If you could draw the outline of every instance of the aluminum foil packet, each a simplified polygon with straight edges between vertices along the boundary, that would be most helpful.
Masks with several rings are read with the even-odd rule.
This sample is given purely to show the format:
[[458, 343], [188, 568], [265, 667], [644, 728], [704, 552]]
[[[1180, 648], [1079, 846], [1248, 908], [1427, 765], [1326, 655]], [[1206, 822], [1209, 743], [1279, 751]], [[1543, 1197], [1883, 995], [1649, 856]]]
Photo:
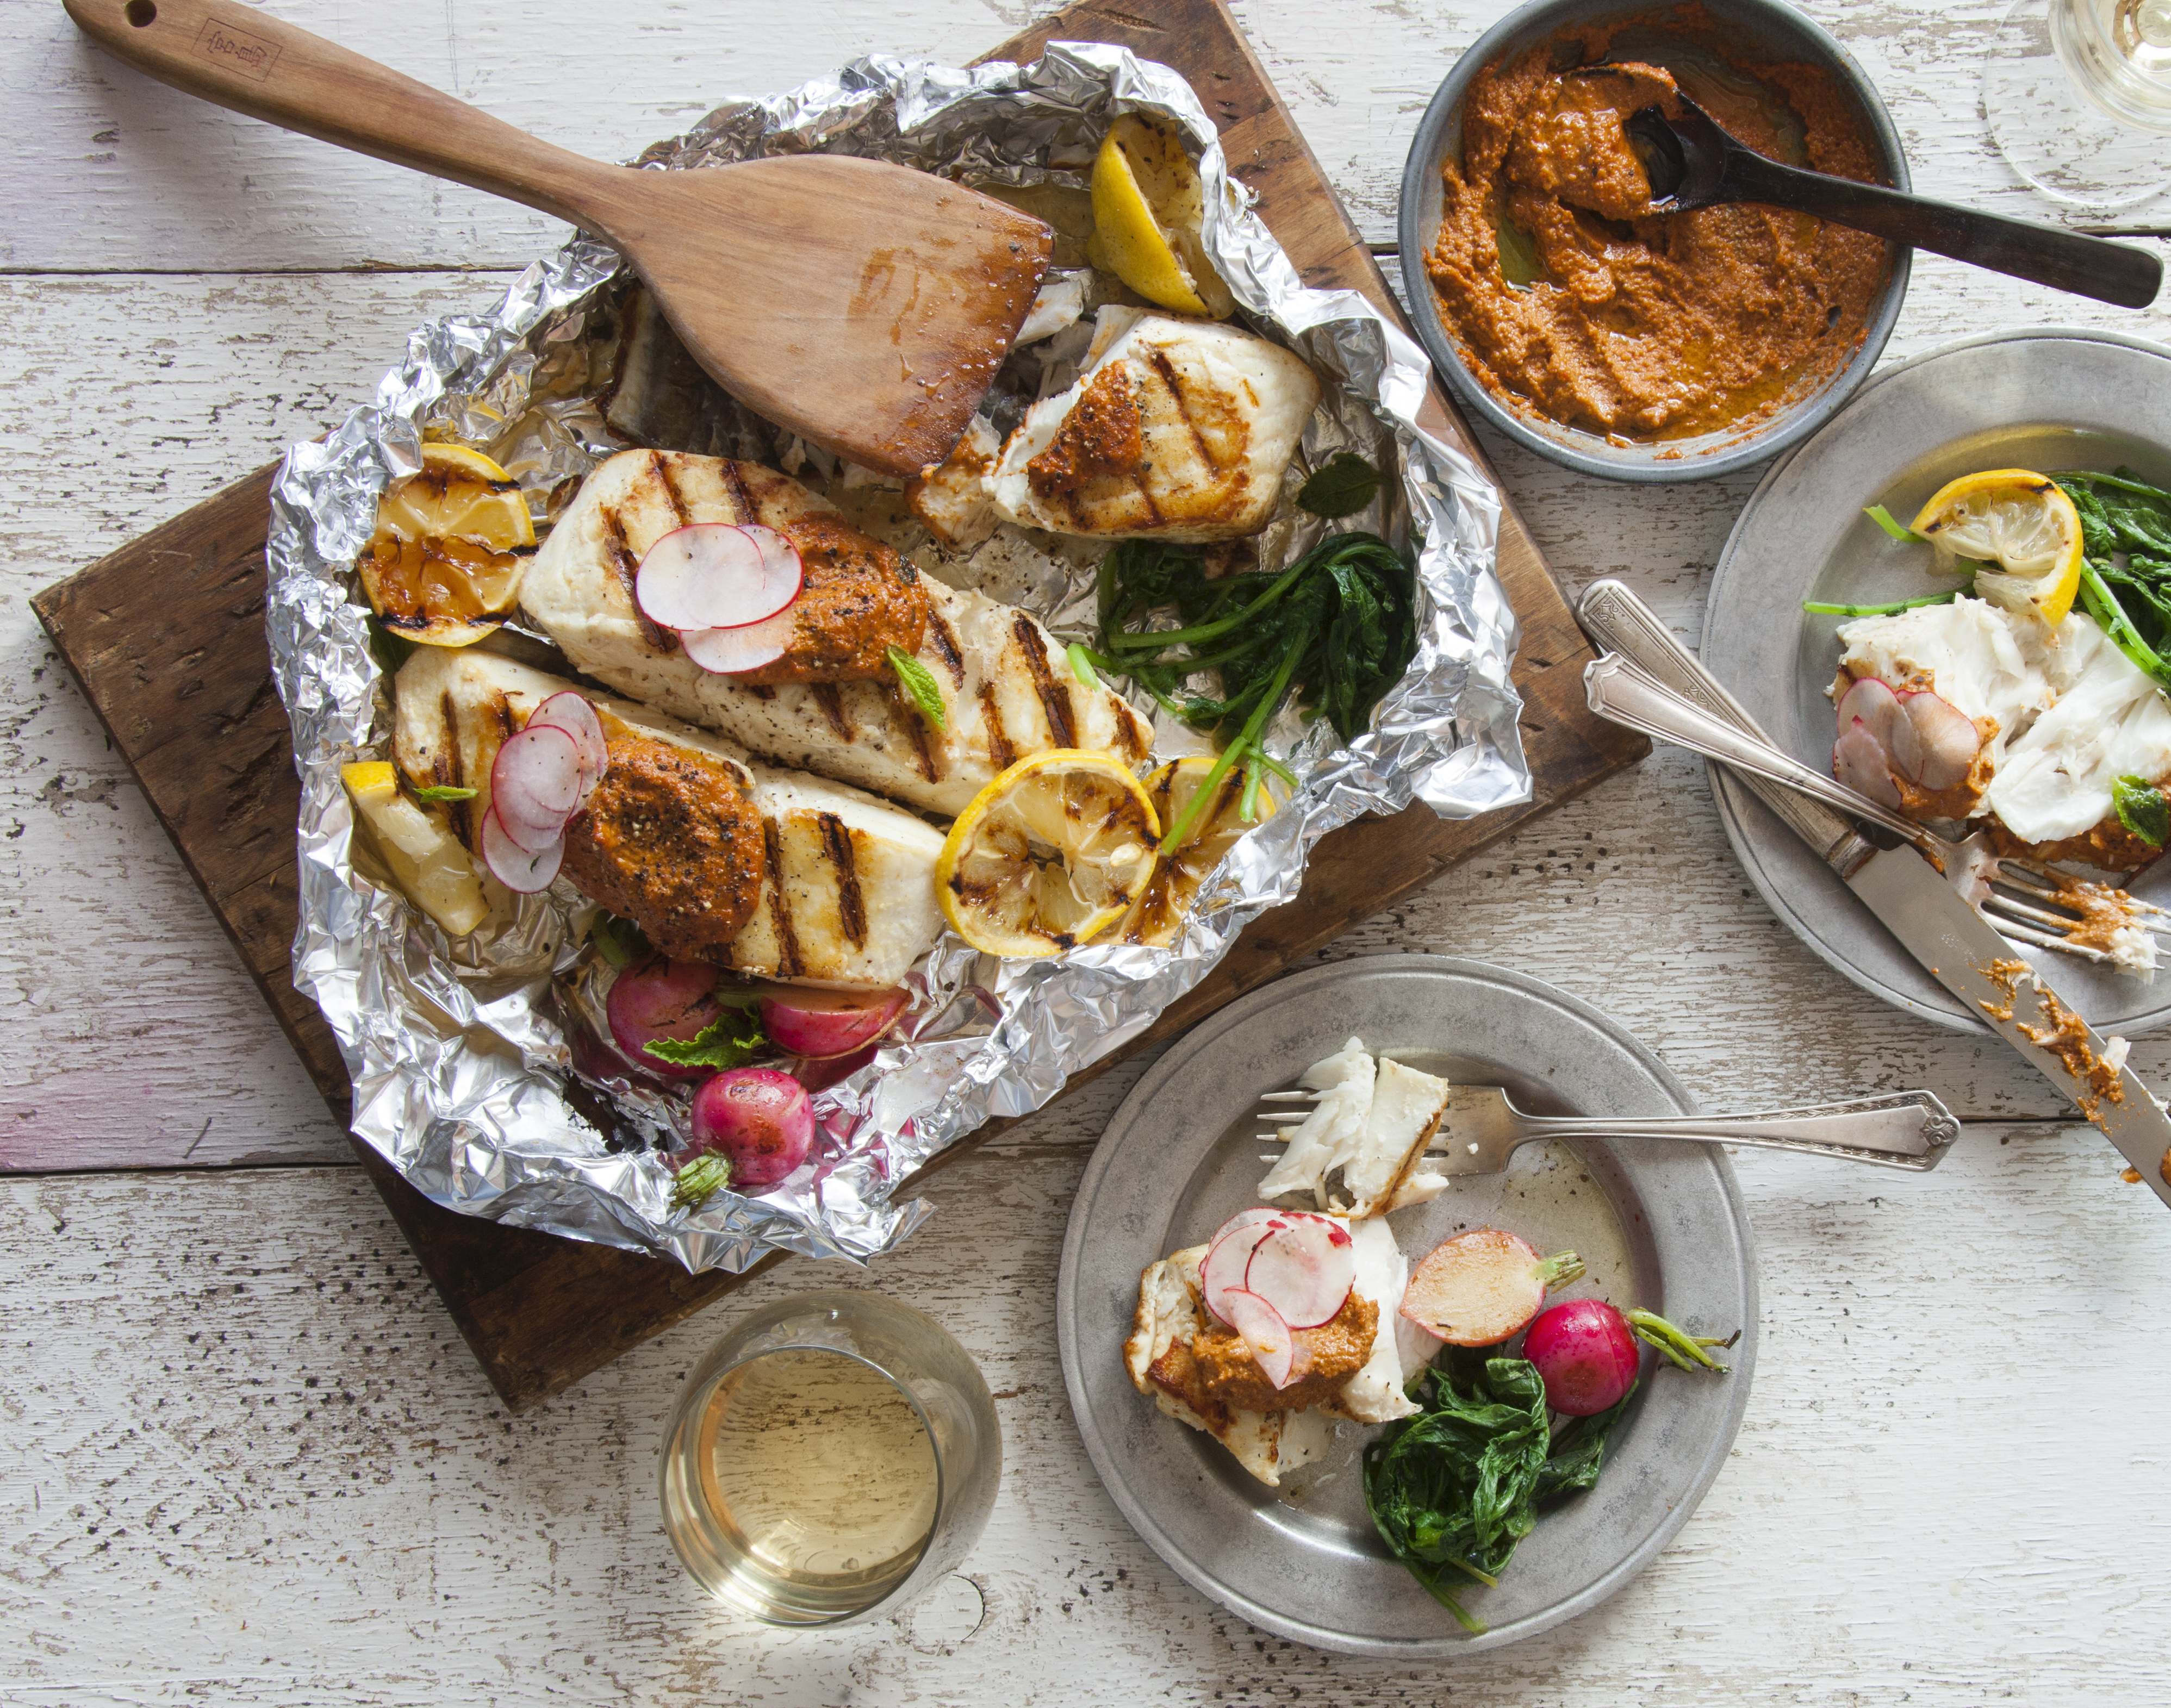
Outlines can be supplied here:
[[[1127, 112], [1176, 123], [1197, 153], [1205, 198], [1203, 241], [1251, 328], [1301, 353], [1326, 386], [1284, 490], [1343, 449], [1392, 473], [1368, 509], [1335, 525], [1379, 531], [1418, 560], [1420, 644], [1407, 672], [1355, 743], [1287, 715], [1268, 744], [1302, 785], [1227, 856], [1169, 947], [1091, 946], [1044, 961], [995, 960], [946, 934], [913, 972], [908, 1015], [871, 1063], [816, 1096], [817, 1138], [806, 1165], [757, 1197], [721, 1192], [694, 1211], [672, 1205], [673, 1155], [687, 1143], [686, 1095], [629, 1071], [594, 1032], [608, 972], [584, 941], [597, 910], [563, 880], [474, 936], [452, 940], [390, 887], [374, 881], [340, 778], [342, 763], [389, 752], [389, 697], [353, 571], [387, 484], [418, 468], [424, 437], [458, 439], [506, 466], [544, 525], [599, 461], [637, 442], [764, 458], [842, 499], [866, 479], [752, 418], [692, 369], [611, 247], [583, 235], [526, 270], [491, 313], [424, 325], [376, 394], [325, 439], [292, 448], [273, 487], [268, 628], [276, 680], [291, 717], [302, 792], [295, 982], [325, 1013], [354, 1079], [353, 1129], [430, 1198], [456, 1211], [676, 1259], [690, 1270], [743, 1270], [771, 1250], [864, 1261], [909, 1234], [932, 1207], [895, 1191], [916, 1167], [992, 1118], [1024, 1116], [1054, 1097], [1070, 1074], [1134, 1039], [1214, 966], [1250, 920], [1297, 896], [1309, 850], [1321, 836], [1366, 812], [1394, 813], [1420, 800], [1446, 817], [1468, 817], [1529, 797], [1509, 673], [1518, 631], [1494, 566], [1498, 495], [1477, 467], [1416, 425], [1429, 375], [1421, 350], [1355, 292], [1309, 290], [1226, 168], [1213, 124], [1182, 76], [1112, 46], [1058, 42], [1036, 63], [960, 68], [872, 56], [779, 97], [733, 100], [638, 163], [674, 171], [809, 150], [880, 158], [1010, 194], [1083, 190], [1107, 126]], [[1065, 641], [1092, 632], [1091, 557], [999, 536], [1003, 549], [952, 561], [920, 541], [922, 569], [1031, 609]], [[992, 408], [1019, 407], [1064, 379], [1062, 336], [1006, 365]], [[1328, 527], [1288, 504], [1257, 548], [1269, 570], [1312, 545]], [[574, 675], [517, 624], [485, 643]], [[1162, 755], [1198, 749], [1198, 738], [1161, 719]]]

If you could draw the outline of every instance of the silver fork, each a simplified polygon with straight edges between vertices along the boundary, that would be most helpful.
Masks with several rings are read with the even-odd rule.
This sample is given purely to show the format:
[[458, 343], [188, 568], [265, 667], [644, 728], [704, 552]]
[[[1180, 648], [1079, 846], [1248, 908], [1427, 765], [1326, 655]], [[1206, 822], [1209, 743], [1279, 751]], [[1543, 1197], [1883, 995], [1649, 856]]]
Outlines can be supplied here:
[[[1541, 1138], [1661, 1138], [1777, 1148], [1918, 1171], [1934, 1168], [1959, 1134], [1959, 1123], [1936, 1096], [1926, 1091], [1906, 1091], [1782, 1111], [1704, 1117], [1615, 1118], [1599, 1116], [1537, 1117], [1516, 1108], [1503, 1086], [1458, 1083], [1450, 1087], [1446, 1110], [1426, 1153], [1435, 1171], [1451, 1176], [1500, 1172], [1519, 1146]], [[1311, 1111], [1289, 1105], [1316, 1101], [1320, 1092], [1297, 1089], [1263, 1094], [1256, 1116], [1270, 1126], [1257, 1136], [1263, 1142], [1282, 1138], [1273, 1124], [1300, 1122]]]
[[1922, 849], [1949, 877], [1975, 877], [1984, 892], [1971, 898], [1979, 911], [2006, 937], [2103, 964], [2116, 960], [2107, 949], [2072, 934], [2123, 923], [2141, 928], [2162, 942], [2171, 939], [2171, 913], [2113, 887], [2085, 882], [2034, 859], [1992, 858], [1981, 846], [1953, 843], [1710, 712], [1620, 654], [1608, 654], [1585, 668], [1587, 698], [1591, 709], [1615, 722], [1808, 795], [1857, 819], [1867, 821]]

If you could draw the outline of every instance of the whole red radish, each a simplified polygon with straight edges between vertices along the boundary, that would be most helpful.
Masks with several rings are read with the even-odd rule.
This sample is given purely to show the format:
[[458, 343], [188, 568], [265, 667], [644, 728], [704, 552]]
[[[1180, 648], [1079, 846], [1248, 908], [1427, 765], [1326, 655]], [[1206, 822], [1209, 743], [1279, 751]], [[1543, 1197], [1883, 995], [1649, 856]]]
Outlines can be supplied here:
[[1536, 1368], [1544, 1383], [1547, 1402], [1552, 1410], [1573, 1416], [1591, 1416], [1616, 1404], [1635, 1384], [1640, 1369], [1640, 1347], [1627, 1320], [1613, 1305], [1597, 1298], [1578, 1298], [1547, 1309], [1531, 1323], [1524, 1341], [1524, 1357]]
[[692, 1128], [696, 1148], [722, 1155], [731, 1165], [731, 1188], [742, 1192], [765, 1189], [781, 1182], [805, 1161], [815, 1129], [808, 1094], [795, 1078], [775, 1069], [742, 1068], [716, 1074], [695, 1091], [692, 1110]]
[[1602, 1300], [1588, 1298], [1568, 1301], [1544, 1312], [1531, 1325], [1524, 1341], [1524, 1356], [1541, 1373], [1550, 1407], [1570, 1416], [1592, 1416], [1619, 1402], [1634, 1385], [1640, 1362], [1639, 1340], [1648, 1344], [1679, 1368], [1726, 1373], [1728, 1368], [1711, 1356], [1710, 1348], [1733, 1345], [1735, 1339], [1693, 1336], [1654, 1312], [1636, 1307], [1623, 1312]]
[[1546, 1259], [1520, 1237], [1500, 1229], [1480, 1229], [1457, 1234], [1434, 1249], [1415, 1267], [1401, 1305], [1401, 1315], [1449, 1344], [1472, 1348], [1498, 1344], [1521, 1330], [1541, 1309], [1548, 1288], [1574, 1279], [1583, 1272], [1582, 1261], [1571, 1250]]
[[630, 1061], [659, 1076], [673, 1079], [696, 1079], [710, 1070], [706, 1067], [674, 1065], [646, 1052], [645, 1045], [658, 1040], [691, 1041], [722, 1015], [725, 1008], [717, 999], [718, 969], [706, 963], [667, 960], [659, 956], [618, 976], [608, 992], [605, 1011], [614, 1042]]

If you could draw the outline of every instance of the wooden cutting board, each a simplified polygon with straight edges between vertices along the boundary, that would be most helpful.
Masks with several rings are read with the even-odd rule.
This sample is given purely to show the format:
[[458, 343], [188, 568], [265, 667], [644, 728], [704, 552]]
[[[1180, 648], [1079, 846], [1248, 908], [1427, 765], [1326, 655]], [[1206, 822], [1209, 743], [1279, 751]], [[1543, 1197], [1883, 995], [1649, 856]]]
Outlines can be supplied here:
[[[263, 632], [270, 468], [264, 468], [35, 597], [32, 602], [342, 1127], [349, 1110], [349, 1084], [333, 1037], [314, 1004], [292, 988], [289, 954], [296, 919], [295, 825], [298, 799], [287, 719], [271, 682]], [[1218, 967], [1123, 1055], [1169, 1038], [1417, 889], [1525, 818], [1556, 806], [1648, 752], [1648, 742], [1593, 718], [1584, 707], [1580, 673], [1593, 652], [1521, 521], [1503, 503], [1498, 567], [1523, 628], [1514, 680], [1525, 702], [1521, 726], [1535, 784], [1532, 803], [1467, 822], [1441, 822], [1424, 808], [1347, 827], [1318, 845], [1300, 900], [1255, 922]], [[496, 1391], [515, 1412], [538, 1402], [737, 1287], [743, 1277], [688, 1274], [675, 1263], [463, 1217], [425, 1200], [366, 1145], [356, 1148]], [[1030, 60], [1052, 39], [1117, 43], [1185, 73], [1219, 126], [1230, 170], [1258, 195], [1260, 211], [1310, 285], [1354, 288], [1399, 319], [1392, 294], [1222, 0], [1123, 0], [1121, 7], [1079, 3], [994, 51], [989, 59]], [[1428, 425], [1483, 467], [1474, 438], [1434, 384]], [[945, 1237], [940, 1218], [920, 1239]]]

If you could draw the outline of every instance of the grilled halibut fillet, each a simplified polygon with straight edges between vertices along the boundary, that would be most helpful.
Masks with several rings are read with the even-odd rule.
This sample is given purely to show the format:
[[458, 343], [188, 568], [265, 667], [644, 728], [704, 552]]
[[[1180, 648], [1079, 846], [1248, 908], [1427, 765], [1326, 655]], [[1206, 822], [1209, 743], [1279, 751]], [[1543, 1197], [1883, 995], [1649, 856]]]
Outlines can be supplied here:
[[[1330, 1394], [1308, 1400], [1303, 1410], [1256, 1411], [1232, 1404], [1203, 1378], [1191, 1350], [1212, 1328], [1203, 1304], [1200, 1267], [1209, 1248], [1190, 1247], [1148, 1266], [1142, 1273], [1133, 1329], [1123, 1348], [1127, 1371], [1139, 1393], [1151, 1396], [1162, 1413], [1211, 1436], [1229, 1448], [1246, 1470], [1268, 1486], [1278, 1486], [1281, 1474], [1321, 1456], [1332, 1440], [1332, 1416], [1373, 1424], [1412, 1415], [1418, 1409], [1404, 1394], [1404, 1384], [1430, 1357], [1418, 1331], [1398, 1315], [1409, 1267], [1383, 1221], [1347, 1223], [1356, 1245], [1358, 1269], [1351, 1304], [1364, 1300], [1370, 1323], [1366, 1357]], [[1305, 1400], [1303, 1382], [1288, 1390], [1290, 1400]]]
[[1206, 1323], [1198, 1299], [1199, 1267], [1208, 1248], [1199, 1246], [1177, 1252], [1144, 1269], [1132, 1333], [1123, 1347], [1127, 1370], [1139, 1393], [1151, 1396], [1161, 1412], [1215, 1438], [1230, 1451], [1245, 1470], [1268, 1486], [1277, 1486], [1283, 1474], [1321, 1457], [1332, 1443], [1332, 1423], [1319, 1411], [1263, 1412], [1209, 1405], [1206, 1416], [1154, 1373], [1166, 1369], [1171, 1350], [1202, 1331]]
[[825, 503], [780, 474], [723, 459], [647, 451], [622, 453], [596, 469], [537, 554], [523, 586], [523, 604], [579, 668], [646, 704], [725, 736], [781, 763], [867, 788], [925, 809], [954, 815], [1015, 759], [1054, 747], [1089, 748], [1134, 764], [1150, 751], [1151, 727], [1115, 693], [1077, 681], [1059, 643], [1027, 613], [922, 579], [927, 616], [916, 654], [935, 680], [945, 703], [945, 728], [932, 728], [887, 670], [868, 680], [760, 685], [702, 671], [638, 612], [629, 587], [641, 551], [681, 522], [744, 520], [740, 490], [751, 493], [755, 518], [828, 516]]
[[[677, 452], [641, 450], [619, 453], [594, 469], [536, 556], [552, 564], [541, 586], [523, 589], [523, 604], [548, 627], [596, 613], [597, 581], [616, 590], [614, 603], [646, 650], [694, 674], [703, 673], [679, 652], [677, 637], [641, 614], [632, 596], [640, 560], [658, 538], [690, 523], [763, 524], [788, 537], [800, 551], [804, 573], [802, 591], [793, 604], [794, 631], [782, 659], [733, 679], [744, 685], [844, 681], [886, 674], [887, 647], [917, 652], [924, 639], [928, 603], [916, 570], [892, 549], [846, 523], [831, 507], [792, 479], [756, 463]], [[585, 670], [592, 667], [561, 640], [569, 656]]]
[[988, 482], [994, 507], [1015, 523], [1077, 535], [1141, 537], [1204, 543], [1246, 537], [1264, 529], [1276, 509], [1283, 476], [1321, 394], [1318, 382], [1304, 361], [1256, 335], [1225, 324], [1172, 319], [1126, 308], [1104, 308], [1080, 380], [1068, 391], [1036, 404], [1006, 445]]
[[[636, 704], [601, 698], [594, 701], [614, 754], [644, 754], [650, 741], [686, 755], [707, 774], [731, 778], [759, 815], [760, 886], [750, 912], [734, 935], [698, 957], [760, 976], [814, 984], [884, 987], [898, 983], [942, 929], [933, 875], [943, 837], [920, 820], [851, 789], [817, 779], [750, 764], [729, 744]], [[453, 828], [472, 850], [490, 800], [489, 773], [498, 747], [544, 699], [572, 684], [497, 655], [469, 649], [421, 648], [395, 680], [394, 760], [410, 783], [475, 788], [477, 797], [449, 806]], [[569, 833], [568, 875], [579, 875]]]

